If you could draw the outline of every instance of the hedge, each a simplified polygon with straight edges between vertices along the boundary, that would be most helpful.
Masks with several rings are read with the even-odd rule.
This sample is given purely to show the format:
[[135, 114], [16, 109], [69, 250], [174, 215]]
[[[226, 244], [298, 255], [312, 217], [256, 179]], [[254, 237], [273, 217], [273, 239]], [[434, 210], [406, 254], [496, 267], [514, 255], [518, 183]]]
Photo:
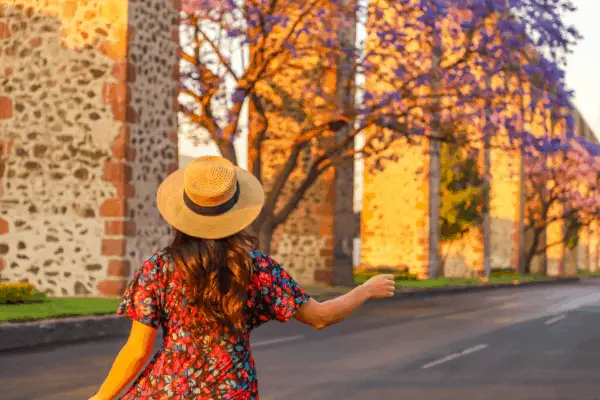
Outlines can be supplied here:
[[509, 268], [492, 268], [490, 272], [490, 276], [495, 278], [502, 277], [508, 277], [506, 276], [514, 277], [516, 278], [520, 276], [519, 272], [513, 269]]
[[408, 271], [408, 269], [401, 270], [388, 268], [362, 268], [354, 271], [354, 278], [357, 280], [364, 281], [369, 279], [374, 276], [381, 274], [393, 274], [395, 281], [414, 281], [418, 280], [417, 274], [413, 274]]
[[0, 284], [0, 304], [22, 303], [30, 300], [34, 299], [35, 295], [35, 290], [34, 286], [29, 283], [23, 282], [25, 283], [4, 283]]

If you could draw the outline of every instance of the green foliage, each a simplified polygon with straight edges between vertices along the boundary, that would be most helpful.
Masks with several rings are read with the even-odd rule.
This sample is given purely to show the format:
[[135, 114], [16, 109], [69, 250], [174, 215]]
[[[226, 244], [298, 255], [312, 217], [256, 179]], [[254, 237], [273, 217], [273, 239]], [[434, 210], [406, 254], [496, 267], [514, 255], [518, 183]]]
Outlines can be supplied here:
[[35, 290], [34, 286], [29, 283], [6, 283], [0, 284], [0, 304], [22, 303], [30, 300], [34, 299], [35, 295]]
[[440, 227], [441, 241], [446, 242], [454, 240], [466, 233], [472, 227], [481, 223], [485, 198], [485, 182], [479, 170], [477, 163], [477, 158], [462, 149], [443, 142], [440, 152], [441, 171], [440, 188], [441, 201], [440, 208]]
[[418, 279], [417, 275], [409, 272], [408, 268], [401, 269], [385, 268], [362, 268], [354, 270], [354, 277], [356, 281], [365, 281], [369, 279], [374, 276], [381, 274], [393, 274], [396, 281], [415, 281]]
[[490, 272], [490, 277], [496, 278], [505, 277], [512, 277], [517, 278], [521, 275], [516, 270], [507, 268], [492, 268]]
[[576, 216], [571, 216], [566, 219], [566, 224], [568, 231], [568, 233], [565, 239], [565, 247], [572, 250], [578, 245], [582, 224]]

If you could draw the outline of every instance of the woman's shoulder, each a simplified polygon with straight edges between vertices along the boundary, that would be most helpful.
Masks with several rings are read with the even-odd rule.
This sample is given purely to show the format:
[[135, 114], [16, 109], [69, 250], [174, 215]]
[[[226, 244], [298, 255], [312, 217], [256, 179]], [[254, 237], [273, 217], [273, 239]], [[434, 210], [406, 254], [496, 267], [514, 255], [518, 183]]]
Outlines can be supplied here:
[[270, 271], [274, 268], [280, 267], [279, 263], [272, 258], [268, 255], [256, 249], [252, 249], [248, 250], [253, 262], [253, 266], [255, 271]]
[[162, 248], [154, 253], [143, 262], [140, 269], [144, 271], [158, 273], [164, 272], [173, 267], [170, 254], [167, 248]]

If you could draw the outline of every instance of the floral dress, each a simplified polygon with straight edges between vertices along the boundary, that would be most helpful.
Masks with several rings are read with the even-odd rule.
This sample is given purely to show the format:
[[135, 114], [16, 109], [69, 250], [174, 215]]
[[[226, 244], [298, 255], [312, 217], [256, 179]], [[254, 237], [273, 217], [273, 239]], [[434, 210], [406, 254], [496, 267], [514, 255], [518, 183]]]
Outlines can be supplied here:
[[[251, 251], [254, 270], [249, 288], [245, 314], [247, 328], [239, 335], [220, 335], [215, 339], [194, 343], [187, 328], [192, 317], [200, 318], [194, 307], [186, 304], [185, 294], [186, 284], [166, 251], [161, 250], [147, 260], [136, 273], [123, 295], [117, 314], [156, 328], [162, 327], [164, 339], [162, 346], [122, 399], [129, 400], [169, 400], [187, 399], [210, 400], [258, 400], [257, 377], [250, 346], [250, 334], [253, 329], [270, 320], [289, 321], [301, 305], [308, 301], [309, 297], [289, 274], [275, 260], [257, 251]], [[206, 339], [217, 331], [216, 327], [206, 324]]]

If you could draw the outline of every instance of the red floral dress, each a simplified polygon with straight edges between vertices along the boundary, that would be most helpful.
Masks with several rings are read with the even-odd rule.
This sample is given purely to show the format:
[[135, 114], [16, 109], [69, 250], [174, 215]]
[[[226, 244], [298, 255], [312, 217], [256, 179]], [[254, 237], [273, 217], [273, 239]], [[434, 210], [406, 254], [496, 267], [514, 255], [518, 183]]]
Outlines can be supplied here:
[[[246, 330], [237, 336], [224, 335], [213, 341], [193, 342], [186, 327], [193, 316], [197, 314], [194, 307], [187, 305], [185, 297], [186, 284], [166, 251], [161, 250], [147, 260], [136, 273], [125, 292], [117, 313], [155, 328], [162, 327], [164, 339], [162, 346], [122, 399], [155, 400], [201, 399], [206, 400], [258, 400], [257, 377], [250, 346], [250, 334], [253, 329], [270, 320], [289, 321], [301, 305], [308, 301], [309, 297], [289, 274], [275, 260], [257, 251], [251, 251], [254, 271], [249, 289], [246, 310]], [[216, 330], [214, 326], [206, 325], [206, 339]]]

